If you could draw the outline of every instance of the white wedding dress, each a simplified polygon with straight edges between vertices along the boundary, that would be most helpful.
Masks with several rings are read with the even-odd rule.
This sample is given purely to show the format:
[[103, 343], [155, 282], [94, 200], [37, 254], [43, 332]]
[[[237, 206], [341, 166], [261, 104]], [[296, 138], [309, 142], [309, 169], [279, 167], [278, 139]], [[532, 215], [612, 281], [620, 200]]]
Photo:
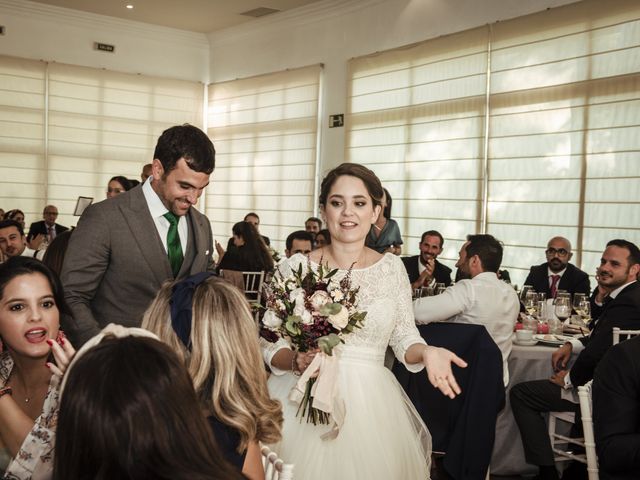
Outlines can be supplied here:
[[[330, 425], [314, 425], [296, 416], [298, 405], [288, 400], [288, 396], [298, 377], [274, 368], [268, 383], [271, 395], [282, 402], [284, 413], [283, 439], [272, 447], [286, 463], [294, 463], [294, 479], [299, 480], [329, 479], [334, 480], [420, 480], [429, 479], [431, 440], [429, 433], [410, 401], [392, 374], [383, 364], [387, 345], [391, 346], [396, 357], [403, 363], [407, 348], [416, 343], [425, 344], [415, 326], [411, 298], [411, 292], [405, 268], [398, 257], [388, 253], [382, 259], [368, 268], [352, 271], [352, 286], [360, 286], [358, 309], [367, 312], [364, 327], [345, 337], [345, 343], [334, 350], [339, 356], [339, 391], [346, 408], [345, 420], [336, 439], [324, 440], [320, 436], [330, 430]], [[291, 268], [307, 267], [309, 261], [301, 253], [279, 264], [279, 271], [288, 277]], [[270, 365], [271, 358], [281, 348], [289, 348], [283, 339], [273, 344], [261, 339], [265, 360]], [[411, 372], [421, 371], [423, 365], [406, 365]], [[342, 269], [334, 278], [340, 279], [347, 273]]]

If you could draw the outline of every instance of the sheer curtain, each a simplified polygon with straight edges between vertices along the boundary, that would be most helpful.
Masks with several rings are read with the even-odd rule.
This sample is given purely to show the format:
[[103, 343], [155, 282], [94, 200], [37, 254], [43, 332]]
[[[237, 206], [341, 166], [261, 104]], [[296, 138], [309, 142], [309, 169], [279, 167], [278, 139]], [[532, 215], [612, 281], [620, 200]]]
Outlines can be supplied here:
[[42, 218], [43, 207], [50, 203], [57, 206], [60, 213], [58, 222], [64, 225], [75, 225], [78, 219], [72, 215], [78, 196], [88, 196], [99, 202], [105, 198], [108, 179], [116, 174], [139, 180], [142, 166], [152, 160], [157, 137], [169, 126], [186, 123], [202, 126], [204, 101], [204, 86], [198, 83], [121, 73], [98, 69], [0, 56], [0, 207], [6, 209], [19, 208], [25, 211], [27, 225]]
[[7, 210], [18, 208], [24, 211], [27, 223], [41, 218], [46, 196], [45, 121], [45, 78], [46, 64], [43, 62], [0, 56], [0, 208]]
[[373, 167], [394, 197], [393, 215], [399, 221], [407, 246], [405, 253], [416, 253], [420, 232], [435, 228], [445, 236], [444, 258], [452, 265], [466, 233], [487, 231], [506, 243], [503, 266], [509, 270], [514, 283], [521, 285], [531, 265], [544, 262], [546, 240], [555, 235], [567, 236], [575, 246], [573, 262], [592, 275], [605, 244], [610, 238], [621, 237], [638, 243], [640, 227], [634, 222], [640, 202], [640, 3], [628, 0], [617, 0], [608, 2], [586, 1], [351, 61], [349, 112], [347, 119], [347, 159]]
[[224, 245], [234, 223], [241, 221], [248, 212], [255, 211], [261, 218], [260, 232], [271, 238], [273, 247], [280, 251], [284, 251], [284, 241], [290, 232], [304, 228], [304, 222], [314, 209], [317, 163], [319, 89], [322, 66], [316, 65], [308, 67], [209, 85], [208, 94], [208, 133], [217, 149], [216, 169], [206, 196], [206, 213], [212, 222], [217, 239]]
[[105, 199], [108, 179], [118, 174], [139, 181], [143, 165], [152, 161], [156, 141], [162, 131], [171, 126], [188, 123], [201, 127], [205, 87], [199, 83], [149, 77], [53, 63], [49, 67], [49, 128], [48, 169], [49, 201], [57, 205], [61, 212], [72, 213], [78, 195], [94, 197], [94, 202]]

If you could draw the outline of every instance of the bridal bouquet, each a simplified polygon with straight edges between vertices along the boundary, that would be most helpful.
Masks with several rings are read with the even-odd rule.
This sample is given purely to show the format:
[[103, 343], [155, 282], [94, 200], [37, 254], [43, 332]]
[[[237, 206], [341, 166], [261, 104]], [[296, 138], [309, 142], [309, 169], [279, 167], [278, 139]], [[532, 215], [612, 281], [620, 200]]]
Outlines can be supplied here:
[[[261, 336], [270, 342], [275, 342], [280, 338], [287, 338], [297, 352], [306, 352], [317, 348], [328, 357], [332, 357], [332, 349], [343, 341], [344, 337], [362, 326], [367, 312], [357, 310], [357, 300], [359, 287], [351, 288], [351, 267], [340, 282], [334, 279], [337, 269], [332, 270], [321, 264], [315, 272], [309, 264], [305, 270], [301, 263], [297, 270], [285, 278], [278, 269], [271, 283], [266, 289], [265, 312], [261, 321]], [[317, 369], [321, 375], [320, 367], [322, 358], [320, 353], [305, 372], [305, 376], [309, 376], [301, 396], [298, 416], [307, 417], [307, 422], [325, 424], [329, 423], [329, 408], [314, 408], [315, 383], [321, 381], [320, 377], [311, 377]]]

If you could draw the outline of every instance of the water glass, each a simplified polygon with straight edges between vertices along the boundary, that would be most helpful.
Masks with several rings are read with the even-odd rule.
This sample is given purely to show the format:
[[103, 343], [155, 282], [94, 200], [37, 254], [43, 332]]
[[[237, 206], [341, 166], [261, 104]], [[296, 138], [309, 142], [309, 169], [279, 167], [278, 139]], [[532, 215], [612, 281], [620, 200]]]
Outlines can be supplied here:
[[523, 321], [523, 328], [532, 331], [534, 335], [535, 334], [537, 333], [538, 323], [538, 321], [533, 317], [529, 315], [525, 315]]
[[548, 319], [549, 333], [555, 335], [562, 335], [563, 333], [563, 322], [554, 316]]

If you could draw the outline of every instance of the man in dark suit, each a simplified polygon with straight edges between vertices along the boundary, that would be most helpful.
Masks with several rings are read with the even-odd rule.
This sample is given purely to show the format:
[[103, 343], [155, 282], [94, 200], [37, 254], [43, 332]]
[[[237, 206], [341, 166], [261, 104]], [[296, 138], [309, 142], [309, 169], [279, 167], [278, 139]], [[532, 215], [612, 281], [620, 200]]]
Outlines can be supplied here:
[[65, 319], [65, 329], [79, 346], [110, 322], [129, 326], [139, 326], [144, 312], [166, 280], [180, 279], [201, 272], [214, 270], [212, 235], [209, 219], [191, 206], [196, 204], [208, 183], [215, 164], [215, 148], [205, 133], [190, 124], [166, 129], [158, 140], [152, 163], [152, 180], [125, 193], [90, 206], [84, 212], [70, 241], [63, 267], [62, 276], [66, 299], [73, 313], [73, 319]]
[[419, 246], [421, 254], [409, 257], [402, 257], [412, 288], [416, 289], [436, 283], [443, 283], [448, 287], [451, 283], [451, 269], [437, 261], [437, 256], [442, 253], [444, 240], [441, 234], [434, 230], [423, 232]]
[[591, 293], [588, 274], [568, 262], [572, 259], [571, 244], [566, 238], [557, 236], [549, 240], [545, 253], [547, 258], [547, 262], [537, 266], [532, 266], [524, 284], [531, 285], [536, 292], [546, 294], [548, 298], [555, 298], [558, 290], [564, 290], [571, 294], [578, 292], [586, 294], [587, 296]]
[[[612, 345], [612, 331], [615, 326], [624, 329], [640, 329], [640, 283], [635, 279], [640, 269], [640, 252], [635, 244], [624, 240], [612, 240], [607, 245], [598, 268], [599, 281], [611, 291], [599, 320], [589, 336], [566, 343], [552, 354], [552, 363], [555, 373], [550, 379], [526, 382], [515, 385], [510, 392], [511, 407], [520, 431], [527, 462], [539, 466], [541, 479], [558, 479], [546, 425], [542, 413], [552, 411], [579, 412], [575, 393], [578, 386], [583, 385], [593, 378], [594, 371], [599, 362]], [[568, 369], [568, 362], [574, 349], [580, 352], [572, 367]]]
[[[43, 211], [43, 220], [31, 224], [27, 238], [27, 242], [32, 248], [37, 247], [46, 239], [50, 243], [59, 234], [69, 229], [55, 222], [58, 216], [58, 210], [56, 206], [52, 205], [47, 205]], [[37, 245], [34, 244], [35, 241]]]
[[595, 371], [592, 390], [593, 398], [593, 417], [595, 440], [598, 456], [599, 478], [603, 480], [637, 480], [640, 476], [640, 337], [634, 337], [611, 348], [603, 358]]

